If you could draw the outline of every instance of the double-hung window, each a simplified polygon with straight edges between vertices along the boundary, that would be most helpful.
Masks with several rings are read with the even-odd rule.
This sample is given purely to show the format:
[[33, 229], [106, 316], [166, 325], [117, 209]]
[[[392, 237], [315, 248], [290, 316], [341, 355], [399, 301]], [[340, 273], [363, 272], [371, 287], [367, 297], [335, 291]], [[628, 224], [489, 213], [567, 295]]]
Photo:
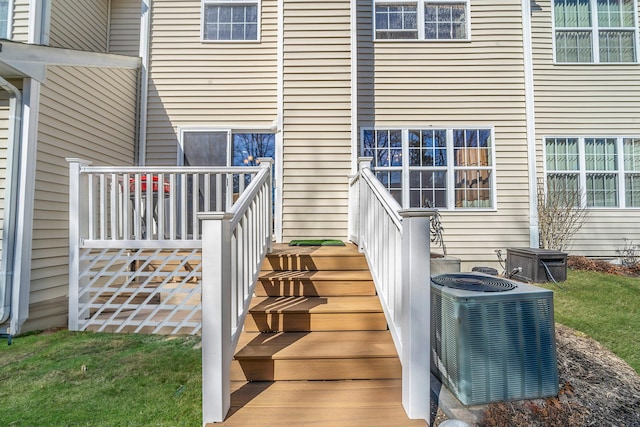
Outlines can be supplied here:
[[377, 177], [395, 199], [404, 207], [433, 207], [445, 209], [486, 208], [494, 208], [494, 187], [493, 182], [494, 170], [492, 129], [417, 128], [415, 129], [366, 129], [362, 131], [360, 155], [373, 157], [373, 169]]
[[259, 34], [259, 0], [202, 0], [202, 39], [208, 41], [257, 41]]
[[409, 39], [426, 40], [468, 40], [469, 28], [469, 0], [447, 0], [418, 1], [394, 0], [374, 0], [375, 30], [375, 39], [380, 40], [388, 39], [403, 40]]
[[[640, 207], [640, 138], [608, 137], [562, 137], [562, 138], [545, 138], [547, 192], [562, 193], [561, 201], [578, 204], [585, 204], [589, 207], [600, 208], [615, 208], [619, 207], [636, 208]], [[571, 201], [568, 197], [575, 198]]]
[[555, 32], [555, 62], [570, 63], [625, 63], [637, 61], [637, 43], [638, 33], [636, 0], [553, 0], [553, 9]]

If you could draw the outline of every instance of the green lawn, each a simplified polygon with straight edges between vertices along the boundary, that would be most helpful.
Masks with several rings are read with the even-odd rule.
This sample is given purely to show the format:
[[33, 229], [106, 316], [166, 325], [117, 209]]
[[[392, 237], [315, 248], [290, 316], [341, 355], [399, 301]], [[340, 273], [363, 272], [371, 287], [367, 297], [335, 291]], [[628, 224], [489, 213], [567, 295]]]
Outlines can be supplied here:
[[[196, 426], [201, 425], [201, 354], [199, 337], [173, 337], [142, 335], [76, 333], [60, 331], [53, 333], [36, 334], [15, 338], [11, 346], [7, 346], [6, 340], [0, 340], [0, 425], [5, 426], [101, 426], [165, 426], [169, 427]], [[554, 290], [556, 321], [586, 333], [612, 350], [640, 372], [640, 279], [607, 275], [598, 273], [569, 271], [567, 281], [562, 283], [563, 290], [552, 284], [542, 285]]]
[[5, 426], [197, 426], [201, 425], [201, 354], [199, 337], [168, 338], [163, 336], [141, 335], [75, 333], [61, 331], [56, 333], [32, 335], [15, 338], [9, 347], [5, 339], [0, 341], [0, 425]]
[[555, 321], [580, 331], [595, 339], [622, 358], [640, 373], [640, 278], [634, 278], [591, 272], [569, 270], [567, 280], [559, 284], [564, 290], [551, 283], [542, 286], [554, 290]]

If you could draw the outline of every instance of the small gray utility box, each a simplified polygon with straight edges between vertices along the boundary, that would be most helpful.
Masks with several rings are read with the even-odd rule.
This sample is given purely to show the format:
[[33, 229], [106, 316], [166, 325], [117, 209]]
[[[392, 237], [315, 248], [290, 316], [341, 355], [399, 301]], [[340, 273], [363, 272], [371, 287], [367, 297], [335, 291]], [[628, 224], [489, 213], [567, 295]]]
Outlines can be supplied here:
[[547, 249], [529, 248], [507, 248], [506, 272], [508, 273], [519, 267], [523, 269], [512, 277], [521, 281], [537, 283], [548, 282], [553, 280], [560, 282], [566, 280], [567, 272], [567, 253]]

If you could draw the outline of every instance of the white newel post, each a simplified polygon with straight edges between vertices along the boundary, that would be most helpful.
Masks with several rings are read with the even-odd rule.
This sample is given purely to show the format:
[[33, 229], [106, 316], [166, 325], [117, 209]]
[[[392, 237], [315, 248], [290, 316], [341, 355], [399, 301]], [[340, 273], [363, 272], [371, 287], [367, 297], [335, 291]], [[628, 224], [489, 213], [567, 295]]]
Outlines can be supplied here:
[[230, 370], [232, 358], [231, 339], [231, 291], [230, 287], [231, 269], [230, 255], [231, 249], [230, 221], [232, 214], [223, 212], [199, 213], [198, 217], [202, 222], [202, 277], [201, 290], [202, 336], [203, 426], [210, 422], [223, 422], [230, 407]]
[[[272, 198], [273, 178], [272, 173], [273, 169], [274, 159], [269, 157], [257, 157], [260, 166], [265, 168], [268, 170], [269, 176], [268, 183], [269, 181], [269, 189], [267, 197]], [[273, 218], [272, 203], [268, 203], [268, 212], [266, 213], [268, 217], [268, 221], [267, 223], [270, 228], [269, 234], [267, 238], [267, 253], [271, 253], [273, 244], [273, 230], [271, 224], [273, 224]]]
[[87, 237], [88, 227], [87, 221], [88, 209], [88, 180], [86, 176], [81, 175], [81, 168], [91, 165], [91, 162], [76, 158], [66, 158], [69, 165], [69, 326], [69, 330], [75, 331], [79, 330], [79, 304], [80, 270], [81, 266], [80, 259], [80, 244], [81, 238]]
[[406, 209], [398, 212], [403, 219], [402, 252], [402, 318], [401, 322], [402, 348], [402, 399], [404, 408], [409, 418], [430, 420], [430, 231], [430, 218], [435, 212], [431, 209]]
[[[359, 224], [358, 227], [358, 244], [359, 252], [364, 252], [364, 240], [362, 237], [365, 231], [361, 228], [366, 224], [365, 219], [367, 215], [367, 209], [366, 202], [367, 192], [365, 188], [366, 184], [365, 180], [360, 175], [358, 186], [359, 186], [358, 195], [358, 215], [357, 220]], [[358, 170], [360, 174], [365, 168], [371, 168], [373, 157], [360, 157], [358, 160]]]

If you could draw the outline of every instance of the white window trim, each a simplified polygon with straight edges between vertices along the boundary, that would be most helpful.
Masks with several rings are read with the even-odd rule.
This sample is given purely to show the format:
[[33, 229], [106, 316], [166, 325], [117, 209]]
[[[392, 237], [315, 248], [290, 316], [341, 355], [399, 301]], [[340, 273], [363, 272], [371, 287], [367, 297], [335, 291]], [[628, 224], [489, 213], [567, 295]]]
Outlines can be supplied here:
[[[552, 36], [553, 58], [553, 63], [560, 65], [591, 65], [595, 64], [604, 65], [623, 65], [638, 64], [640, 61], [640, 54], [638, 50], [640, 46], [640, 36], [638, 16], [638, 0], [633, 0], [634, 14], [634, 25], [633, 29], [634, 35], [634, 46], [635, 60], [631, 62], [601, 62], [599, 48], [599, 26], [597, 20], [593, 19], [595, 16], [594, 12], [597, 8], [597, 0], [590, 0], [590, 7], [592, 12], [591, 16], [592, 20], [592, 26], [588, 27], [582, 27], [581, 30], [587, 30], [591, 32], [593, 61], [589, 62], [559, 62], [557, 59], [556, 33], [557, 29], [555, 23], [555, 13], [554, 0], [551, 0], [551, 20]], [[566, 31], [579, 31], [581, 28], [574, 28]], [[629, 32], [631, 27], [621, 27], [625, 29], [629, 28]]]
[[[495, 134], [495, 127], [483, 125], [439, 126], [431, 126], [389, 127], [380, 126], [376, 127], [362, 127], [360, 131], [360, 141], [358, 145], [359, 150], [361, 149], [365, 131], [402, 131], [402, 155], [404, 159], [409, 159], [408, 130], [447, 130], [447, 141], [446, 150], [448, 159], [454, 159], [453, 130], [460, 130], [481, 129], [490, 131], [492, 144], [490, 148], [491, 163], [490, 167], [456, 167], [448, 161], [446, 167], [435, 166], [431, 167], [420, 167], [407, 165], [382, 167], [377, 170], [385, 171], [402, 170], [402, 208], [409, 208], [410, 196], [410, 185], [405, 185], [410, 179], [409, 170], [446, 170], [447, 176], [447, 207], [437, 209], [442, 211], [463, 213], [474, 212], [486, 212], [497, 211], [496, 145]], [[455, 171], [464, 169], [475, 170], [483, 169], [491, 172], [491, 198], [489, 207], [455, 207]], [[363, 154], [359, 151], [359, 155]]]
[[[633, 171], [626, 171], [624, 167], [624, 160], [623, 141], [628, 138], [633, 139], [639, 139], [640, 135], [624, 135], [620, 136], [604, 135], [548, 135], [542, 137], [543, 180], [544, 184], [545, 192], [547, 191], [547, 180], [548, 174], [556, 172], [547, 169], [546, 154], [546, 139], [578, 139], [578, 171], [572, 173], [577, 173], [579, 177], [579, 187], [581, 199], [584, 208], [596, 211], [625, 210], [640, 210], [640, 207], [626, 207], [626, 200], [625, 173], [637, 173]], [[616, 196], [618, 203], [618, 207], [603, 207], [587, 206], [586, 187], [586, 177], [588, 173], [605, 173], [608, 171], [595, 171], [591, 170], [587, 171], [586, 166], [585, 139], [616, 139], [616, 159], [618, 167], [615, 171], [609, 172], [617, 175], [617, 181], [618, 187]], [[564, 172], [571, 173], [571, 171], [558, 171], [558, 173]]]
[[[240, 1], [236, 0], [201, 0], [200, 22], [200, 39], [201, 43], [259, 43], [261, 40], [261, 22], [262, 21], [261, 6], [262, 0], [244, 0]], [[257, 7], [257, 36], [255, 40], [213, 40], [205, 39], [205, 6], [206, 4], [229, 5], [227, 6], [238, 5], [250, 5], [255, 4]]]
[[244, 126], [186, 126], [178, 128], [178, 133], [177, 166], [184, 166], [184, 153], [183, 149], [184, 133], [205, 133], [216, 132], [220, 133], [227, 132], [227, 138], [228, 150], [227, 157], [227, 165], [230, 165], [233, 159], [232, 158], [233, 153], [231, 151], [232, 138], [234, 134], [250, 133], [271, 134], [278, 135], [273, 129], [262, 126]]
[[[471, 11], [470, 0], [372, 0], [372, 39], [376, 42], [403, 42], [454, 43], [467, 42], [471, 41]], [[399, 4], [416, 3], [417, 7], [418, 39], [376, 39], [376, 3], [389, 4], [395, 3]], [[450, 4], [465, 3], [466, 11], [466, 38], [452, 39], [426, 39], [424, 22], [425, 14], [425, 3], [435, 3]]]

